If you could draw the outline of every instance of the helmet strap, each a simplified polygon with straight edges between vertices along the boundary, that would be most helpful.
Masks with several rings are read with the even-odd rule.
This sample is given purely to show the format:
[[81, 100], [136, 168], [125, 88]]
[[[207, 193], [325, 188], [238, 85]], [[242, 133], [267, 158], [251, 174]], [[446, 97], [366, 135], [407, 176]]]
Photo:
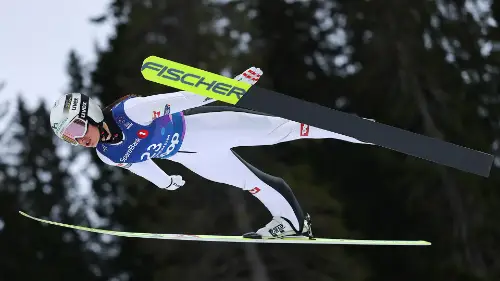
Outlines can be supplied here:
[[98, 124], [97, 125], [99, 131], [100, 137], [100, 141], [104, 142], [108, 139], [109, 135], [108, 131], [104, 128], [104, 122], [102, 122]]
[[104, 143], [117, 143], [121, 141], [122, 141], [123, 137], [122, 131], [121, 130], [114, 120], [113, 116], [111, 114], [107, 113], [108, 114], [104, 114], [104, 120], [96, 125], [98, 127], [100, 136], [100, 141]]

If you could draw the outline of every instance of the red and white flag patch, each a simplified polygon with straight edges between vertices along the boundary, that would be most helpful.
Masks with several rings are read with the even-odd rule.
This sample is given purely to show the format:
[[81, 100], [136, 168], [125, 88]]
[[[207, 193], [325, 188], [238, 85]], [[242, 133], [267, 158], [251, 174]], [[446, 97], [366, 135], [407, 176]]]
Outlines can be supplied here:
[[300, 131], [300, 136], [308, 136], [309, 134], [309, 125], [302, 123], [301, 122]]

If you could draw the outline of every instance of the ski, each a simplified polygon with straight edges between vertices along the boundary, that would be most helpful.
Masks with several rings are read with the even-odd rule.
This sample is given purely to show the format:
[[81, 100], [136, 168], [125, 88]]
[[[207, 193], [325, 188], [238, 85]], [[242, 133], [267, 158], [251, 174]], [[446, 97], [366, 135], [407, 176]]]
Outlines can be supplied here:
[[357, 116], [305, 101], [263, 88], [255, 86], [223, 76], [155, 56], [150, 56], [143, 61], [141, 72], [145, 79], [165, 86], [187, 91], [244, 108], [276, 116], [317, 127], [348, 136], [392, 150], [480, 176], [488, 177], [493, 163], [493, 155], [463, 147], [438, 139], [414, 133], [377, 122], [366, 120]]
[[21, 215], [39, 222], [78, 230], [115, 236], [133, 238], [157, 239], [170, 240], [198, 241], [201, 242], [218, 242], [241, 243], [263, 243], [286, 244], [320, 244], [343, 245], [374, 245], [397, 246], [428, 246], [432, 243], [421, 240], [411, 241], [397, 240], [365, 240], [343, 239], [316, 238], [300, 237], [277, 239], [260, 239], [244, 238], [240, 236], [208, 235], [184, 234], [171, 234], [149, 233], [126, 232], [122, 231], [115, 231], [93, 228], [60, 223], [34, 217], [27, 214], [21, 211], [18, 211]]

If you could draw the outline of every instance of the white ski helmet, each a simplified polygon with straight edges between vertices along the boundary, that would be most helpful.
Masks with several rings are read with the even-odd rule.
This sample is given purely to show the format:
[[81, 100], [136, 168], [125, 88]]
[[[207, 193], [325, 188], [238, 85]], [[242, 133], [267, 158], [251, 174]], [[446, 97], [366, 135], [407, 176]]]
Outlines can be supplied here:
[[102, 122], [104, 118], [102, 110], [97, 103], [84, 94], [76, 93], [70, 93], [59, 98], [54, 104], [50, 113], [50, 121], [52, 129], [58, 137], [73, 145], [78, 145], [77, 138], [84, 136], [88, 128], [88, 123], [96, 125]]

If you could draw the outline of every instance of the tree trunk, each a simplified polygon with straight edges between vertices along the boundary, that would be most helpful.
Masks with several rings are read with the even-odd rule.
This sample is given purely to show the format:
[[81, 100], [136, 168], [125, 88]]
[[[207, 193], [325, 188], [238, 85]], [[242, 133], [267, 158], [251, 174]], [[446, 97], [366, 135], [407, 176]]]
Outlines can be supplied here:
[[[244, 246], [246, 258], [251, 268], [252, 276], [251, 280], [256, 281], [270, 281], [267, 271], [267, 269], [259, 254], [256, 244], [252, 243], [245, 243]], [[248, 215], [246, 209], [245, 201], [243, 197], [242, 190], [231, 189], [227, 192], [229, 192], [229, 197], [233, 207], [239, 230], [242, 232], [248, 231], [251, 227], [250, 220]]]

